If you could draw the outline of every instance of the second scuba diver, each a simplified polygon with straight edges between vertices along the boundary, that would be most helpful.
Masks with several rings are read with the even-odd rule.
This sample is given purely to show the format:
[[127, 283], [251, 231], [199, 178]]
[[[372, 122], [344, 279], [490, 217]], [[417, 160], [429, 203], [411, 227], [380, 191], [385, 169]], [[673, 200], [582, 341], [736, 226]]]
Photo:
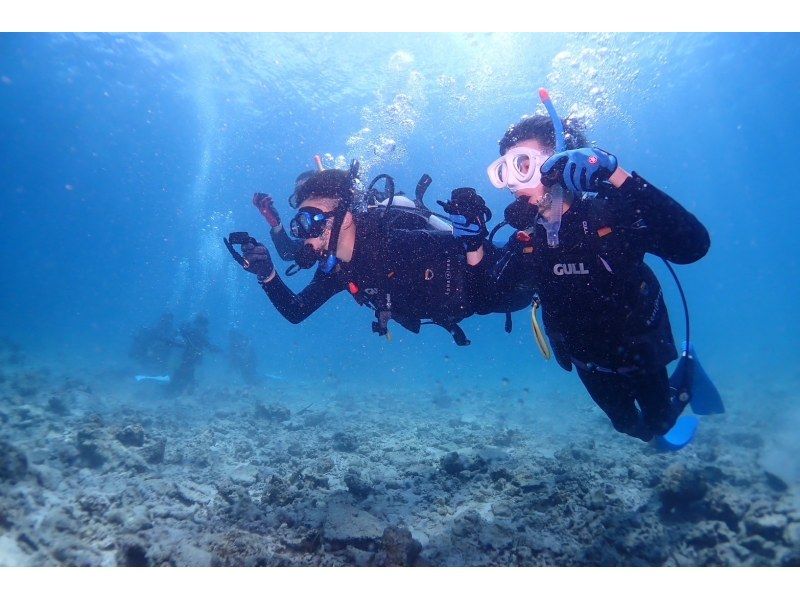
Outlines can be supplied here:
[[[373, 331], [386, 336], [390, 318], [416, 334], [425, 320], [445, 328], [459, 345], [468, 345], [469, 341], [458, 323], [476, 311], [476, 306], [485, 295], [486, 276], [483, 244], [487, 233], [485, 223], [491, 215], [473, 189], [456, 189], [449, 202], [442, 203], [446, 211], [455, 214], [450, 225], [423, 208], [418, 191], [418, 205], [410, 207], [394, 196], [393, 182], [385, 174], [375, 178], [362, 203], [368, 207], [356, 209], [357, 162], [349, 170], [326, 170], [314, 173], [297, 187], [295, 206], [299, 209], [291, 221], [290, 230], [298, 243], [275, 231], [280, 225], [279, 219], [269, 223], [281, 257], [295, 259], [294, 270], [320, 265], [308, 286], [297, 294], [293, 293], [278, 276], [267, 248], [245, 233], [233, 233], [225, 242], [234, 258], [249, 272], [255, 274], [261, 287], [281, 314], [291, 323], [299, 323], [339, 292], [348, 291], [358, 303], [367, 305], [375, 311], [376, 320], [372, 325]], [[269, 221], [271, 202], [254, 196], [254, 203]], [[386, 190], [376, 194], [375, 181], [386, 178]], [[477, 214], [470, 222], [455, 211]], [[241, 244], [242, 256], [232, 247]]]
[[[487, 168], [489, 179], [496, 188], [508, 188], [515, 200], [505, 209], [505, 221], [517, 230], [503, 250], [495, 253], [496, 292], [499, 296], [522, 284], [535, 290], [534, 306], [542, 306], [545, 329], [559, 366], [570, 372], [574, 367], [593, 400], [605, 412], [616, 430], [648, 442], [669, 432], [686, 405], [690, 394], [671, 391], [666, 365], [678, 357], [660, 284], [643, 259], [646, 252], [680, 265], [694, 262], [706, 255], [711, 241], [705, 227], [675, 200], [636, 173], [629, 173], [620, 167], [615, 156], [598, 148], [589, 147], [583, 133], [573, 122], [559, 120], [544, 89], [539, 93], [550, 114], [527, 117], [508, 129], [499, 143], [501, 157]], [[538, 339], [544, 354], [550, 356], [543, 338]]]

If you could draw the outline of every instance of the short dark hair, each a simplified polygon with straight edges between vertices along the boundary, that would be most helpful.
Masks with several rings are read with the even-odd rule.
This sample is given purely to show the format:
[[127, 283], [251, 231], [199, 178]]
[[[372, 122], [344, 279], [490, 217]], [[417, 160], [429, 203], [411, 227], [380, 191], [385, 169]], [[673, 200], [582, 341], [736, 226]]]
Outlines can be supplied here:
[[346, 199], [352, 195], [352, 181], [349, 172], [344, 170], [330, 169], [314, 173], [296, 190], [296, 199], [297, 205], [310, 198], [328, 197], [338, 199]]
[[[554, 151], [556, 147], [554, 126], [548, 115], [534, 115], [523, 119], [517, 123], [510, 126], [499, 143], [500, 155], [504, 155], [511, 147], [525, 140], [535, 139]], [[579, 120], [574, 118], [562, 119], [568, 149], [575, 149], [589, 145], [585, 136], [583, 123]]]
[[294, 185], [296, 190], [300, 188], [305, 181], [306, 181], [319, 171], [315, 170], [306, 170], [297, 175]]
[[301, 173], [296, 177], [294, 185], [294, 189], [292, 193], [288, 198], [288, 202], [292, 208], [297, 208], [299, 204], [297, 193], [304, 183], [312, 176], [319, 171], [315, 170], [308, 170]]

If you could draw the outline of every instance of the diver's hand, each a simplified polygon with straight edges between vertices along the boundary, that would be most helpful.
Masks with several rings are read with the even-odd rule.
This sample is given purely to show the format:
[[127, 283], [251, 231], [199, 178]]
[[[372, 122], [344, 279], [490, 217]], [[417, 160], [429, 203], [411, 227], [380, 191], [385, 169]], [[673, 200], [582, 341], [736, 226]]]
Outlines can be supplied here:
[[249, 272], [256, 274], [260, 282], [271, 277], [275, 270], [272, 260], [265, 246], [259, 243], [247, 243], [242, 245], [242, 254], [244, 259], [243, 268]]
[[268, 223], [270, 227], [275, 228], [281, 224], [280, 216], [274, 206], [272, 197], [268, 194], [256, 192], [253, 196], [253, 205], [257, 208]]
[[484, 199], [476, 192], [474, 188], [456, 188], [451, 193], [451, 199], [446, 202], [437, 200], [447, 214], [464, 216], [469, 221], [481, 221], [484, 223], [491, 218], [491, 213], [485, 203]]
[[617, 169], [618, 165], [617, 158], [613, 155], [599, 148], [581, 148], [557, 153], [552, 156], [541, 166], [542, 182], [546, 187], [561, 183], [576, 196], [580, 196], [583, 192], [595, 192], [599, 190], [599, 182], [608, 180]]
[[474, 222], [469, 222], [465, 216], [459, 215], [454, 215], [451, 219], [453, 226], [453, 236], [462, 240], [467, 251], [470, 252], [478, 250], [482, 245], [484, 240], [488, 235], [488, 231], [484, 223]]
[[436, 201], [445, 211], [452, 216], [453, 230], [454, 237], [463, 239], [467, 251], [475, 251], [482, 245], [483, 241], [488, 235], [486, 224], [492, 215], [483, 198], [472, 188], [459, 188], [451, 191], [451, 198], [448, 202]]

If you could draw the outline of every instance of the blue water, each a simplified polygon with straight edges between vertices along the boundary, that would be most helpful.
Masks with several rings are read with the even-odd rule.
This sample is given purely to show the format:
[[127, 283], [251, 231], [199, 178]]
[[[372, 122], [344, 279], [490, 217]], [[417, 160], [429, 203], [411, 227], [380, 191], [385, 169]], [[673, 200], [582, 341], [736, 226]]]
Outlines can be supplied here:
[[[364, 510], [385, 524], [408, 526], [423, 545], [423, 564], [797, 564], [800, 560], [800, 406], [798, 221], [796, 139], [800, 138], [800, 36], [785, 34], [84, 34], [0, 34], [0, 304], [0, 504], [6, 514], [0, 533], [0, 564], [203, 564], [210, 553], [221, 564], [344, 564], [365, 558], [327, 546], [287, 550], [314, 529], [335, 538], [337, 516], [364, 521]], [[503, 315], [472, 317], [461, 324], [473, 345], [460, 349], [442, 329], [426, 327], [416, 336], [392, 324], [392, 342], [371, 333], [373, 313], [342, 292], [299, 326], [283, 320], [252, 277], [232, 261], [220, 239], [230, 231], [245, 230], [267, 242], [268, 229], [250, 201], [255, 191], [272, 193], [285, 222], [293, 214], [286, 201], [296, 176], [321, 155], [329, 168], [360, 160], [365, 181], [386, 171], [410, 194], [423, 172], [434, 178], [425, 201], [447, 198], [454, 187], [475, 186], [499, 219], [510, 196], [493, 189], [484, 172], [506, 127], [540, 108], [535, 92], [547, 86], [560, 113], [580, 116], [590, 125], [588, 138], [692, 210], [711, 232], [712, 250], [696, 264], [676, 267], [689, 299], [694, 347], [726, 402], [727, 414], [703, 418], [691, 446], [666, 455], [614, 431], [576, 378], [538, 355], [525, 311], [515, 313], [513, 333], [505, 334]], [[193, 394], [171, 397], [153, 380], [134, 383], [134, 376], [174, 373], [145, 370], [128, 356], [133, 336], [169, 311], [179, 324], [206, 313], [214, 346], [197, 368], [198, 388]], [[252, 339], [262, 384], [248, 386], [231, 363], [228, 342], [231, 329]], [[679, 294], [662, 263], [648, 258], [664, 286], [676, 340], [684, 340]], [[366, 499], [346, 478], [355, 469], [372, 485]], [[483, 461], [483, 471], [448, 471], [460, 459]], [[296, 292], [310, 280], [310, 270], [287, 281]], [[175, 497], [172, 484], [187, 486], [190, 498]], [[226, 480], [239, 485], [235, 501]], [[22, 347], [20, 361], [7, 340]], [[131, 552], [132, 533], [143, 543]], [[193, 545], [208, 553], [180, 552]]]
[[[373, 388], [386, 384], [411, 392], [437, 384], [495, 389], [501, 381], [555, 392], [578, 388], [574, 378], [538, 357], [524, 313], [516, 314], [513, 334], [504, 334], [502, 316], [475, 317], [463, 324], [473, 346], [459, 349], [442, 330], [426, 329], [418, 337], [396, 327], [392, 344], [370, 332], [371, 313], [341, 294], [299, 327], [283, 321], [250, 276], [238, 270], [219, 240], [232, 229], [266, 237], [266, 228], [249, 201], [254, 191], [272, 192], [285, 219], [292, 213], [285, 201], [297, 173], [313, 166], [313, 154], [330, 154], [329, 165], [359, 158], [370, 176], [389, 171], [410, 192], [423, 171], [433, 176], [429, 204], [458, 186], [475, 186], [499, 215], [508, 197], [489, 185], [484, 168], [497, 154], [496, 143], [507, 126], [537, 109], [535, 89], [547, 85], [560, 111], [582, 113], [592, 125], [589, 138], [690, 208], [710, 230], [713, 248], [701, 262], [679, 269], [690, 301], [694, 339], [705, 366], [724, 392], [748, 392], [754, 411], [770, 400], [765, 388], [792, 394], [800, 387], [797, 353], [800, 320], [795, 141], [800, 133], [800, 37], [781, 34], [519, 34], [7, 35], [0, 36], [0, 221], [0, 334], [20, 343], [35, 361], [70, 367], [126, 367], [130, 335], [169, 309], [181, 321], [200, 311], [209, 314], [212, 340], [223, 346], [231, 327], [255, 339], [264, 372], [287, 379], [321, 384], [333, 373], [340, 383]], [[683, 335], [678, 296], [664, 269], [654, 262], [667, 292], [677, 340]], [[298, 291], [309, 277], [300, 274], [289, 282]]]

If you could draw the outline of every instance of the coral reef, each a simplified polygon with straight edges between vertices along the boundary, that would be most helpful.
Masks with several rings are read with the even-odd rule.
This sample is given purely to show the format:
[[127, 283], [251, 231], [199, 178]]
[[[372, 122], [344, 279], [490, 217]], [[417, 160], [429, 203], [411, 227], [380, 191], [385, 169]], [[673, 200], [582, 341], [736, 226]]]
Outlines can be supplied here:
[[758, 459], [764, 443], [748, 422], [727, 416], [705, 419], [695, 442], [679, 453], [665, 453], [616, 433], [590, 409], [560, 431], [533, 416], [512, 418], [490, 396], [462, 394], [457, 402], [442, 402], [440, 389], [419, 397], [376, 391], [348, 397], [347, 409], [337, 407], [332, 396], [294, 397], [287, 393], [265, 405], [255, 392], [208, 388], [186, 399], [126, 402], [79, 381], [23, 368], [24, 358], [14, 351], [0, 382], [0, 565], [370, 565], [798, 565], [800, 561], [800, 518], [795, 483], [764, 470]]

